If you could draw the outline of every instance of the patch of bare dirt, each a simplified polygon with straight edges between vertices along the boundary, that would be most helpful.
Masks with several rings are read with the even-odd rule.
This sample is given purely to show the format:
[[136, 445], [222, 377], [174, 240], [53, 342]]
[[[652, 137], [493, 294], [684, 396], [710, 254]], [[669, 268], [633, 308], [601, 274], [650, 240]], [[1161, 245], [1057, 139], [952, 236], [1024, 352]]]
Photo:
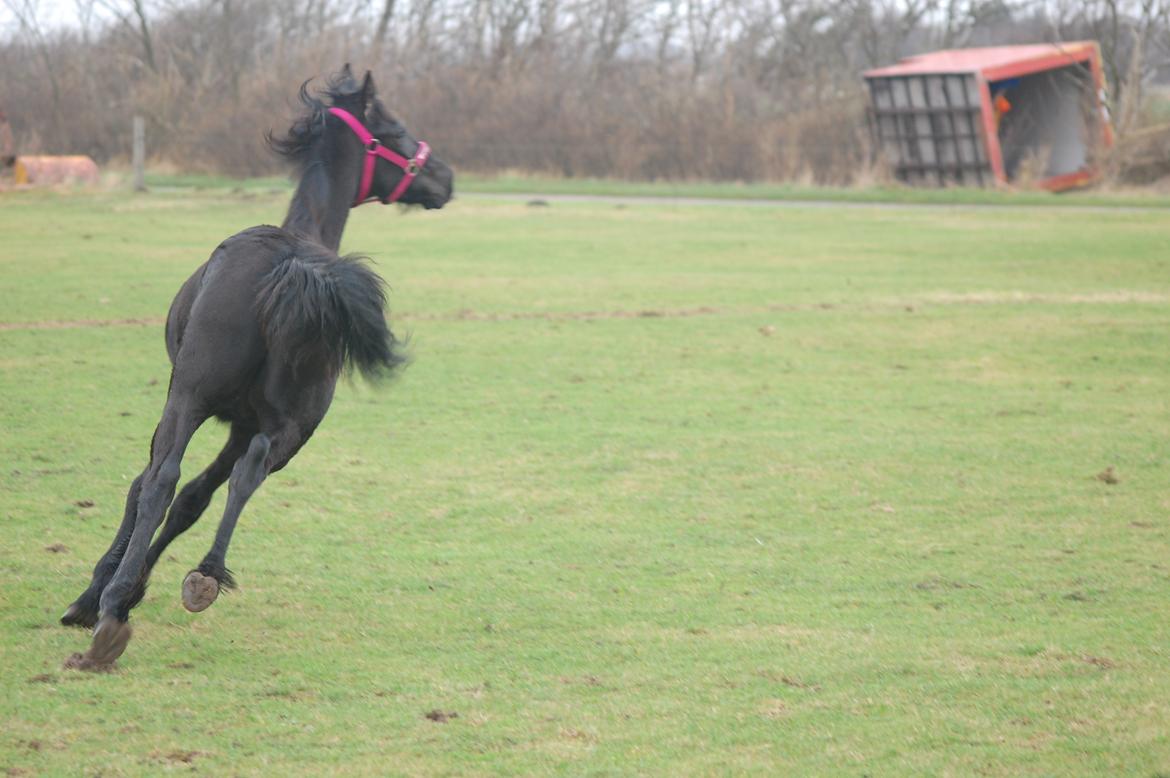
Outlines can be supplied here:
[[128, 318], [101, 320], [95, 319], [69, 320], [47, 320], [32, 322], [0, 322], [0, 331], [39, 330], [94, 328], [124, 326], [158, 326], [165, 323], [165, 318], [159, 317], [143, 317], [139, 318]]
[[939, 577], [935, 577], [915, 584], [915, 588], [920, 590], [929, 591], [941, 589], [976, 589], [981, 588], [977, 585], [969, 582], [955, 581]]
[[292, 702], [299, 702], [313, 699], [315, 695], [312, 691], [304, 690], [275, 689], [263, 692], [262, 697], [288, 700]]
[[788, 714], [788, 708], [785, 702], [779, 699], [771, 699], [765, 701], [760, 708], [760, 715], [768, 719], [775, 719], [783, 717]]
[[205, 755], [202, 751], [176, 749], [168, 752], [156, 751], [151, 754], [151, 758], [156, 761], [161, 761], [175, 763], [190, 764], [194, 762], [197, 757]]
[[458, 718], [459, 714], [453, 711], [447, 712], [437, 709], [433, 709], [425, 714], [425, 718], [436, 723], [446, 723], [451, 720]]
[[63, 553], [68, 551], [68, 547], [61, 543], [53, 543], [49, 545], [44, 547], [44, 550], [53, 553]]
[[1088, 655], [1082, 657], [1084, 662], [1098, 667], [1104, 670], [1112, 669], [1116, 667], [1116, 663], [1108, 658]]
[[1095, 478], [1109, 485], [1114, 485], [1119, 483], [1121, 479], [1116, 474], [1113, 466], [1109, 466], [1096, 475]]
[[783, 674], [780, 679], [780, 680], [784, 685], [801, 689], [809, 689], [815, 691], [820, 689], [819, 685], [802, 681]]
[[559, 678], [560, 682], [567, 685], [582, 684], [589, 686], [599, 687], [603, 685], [602, 681], [597, 677], [591, 674], [578, 677], [570, 676], [562, 676]]
[[991, 291], [958, 293], [954, 292], [939, 292], [922, 296], [926, 302], [941, 304], [1100, 304], [1163, 304], [1170, 303], [1170, 295], [1133, 290], [1119, 290], [1110, 292], [1086, 293], [1077, 294], [1037, 293], [1018, 291]]
[[[771, 305], [758, 308], [723, 310], [707, 306], [693, 308], [592, 311], [536, 312], [529, 311], [488, 313], [465, 309], [452, 313], [408, 313], [395, 315], [400, 320], [445, 321], [575, 320], [582, 321], [640, 318], [680, 318], [731, 313], [744, 314], [767, 312], [832, 311], [839, 307], [828, 302], [799, 305]], [[1085, 294], [1040, 294], [1017, 291], [999, 292], [939, 292], [922, 296], [921, 302], [931, 304], [1170, 304], [1170, 295], [1137, 291], [1125, 291]], [[165, 324], [164, 317], [134, 317], [113, 319], [48, 320], [29, 322], [0, 322], [0, 331], [70, 329], [133, 326], [159, 326]], [[915, 308], [900, 299], [883, 304], [878, 304], [877, 308], [898, 307], [913, 313]]]
[[[645, 318], [683, 318], [715, 315], [834, 310], [838, 307], [831, 303], [789, 305], [783, 304], [728, 310], [705, 306], [691, 308], [590, 311], [535, 312], [531, 311], [505, 312], [480, 312], [465, 308], [452, 313], [398, 313], [394, 318], [405, 321], [508, 321], [521, 320], [584, 321]], [[133, 317], [129, 318], [105, 319], [52, 320], [22, 322], [0, 322], [0, 331], [74, 329], [139, 326], [159, 326], [165, 324], [164, 317]], [[771, 335], [775, 328], [768, 326], [760, 329], [762, 334]], [[151, 379], [150, 386], [158, 383], [157, 379]]]
[[634, 310], [535, 312], [531, 311], [511, 312], [479, 312], [469, 309], [462, 309], [454, 313], [414, 313], [398, 314], [396, 318], [407, 320], [436, 321], [505, 321], [528, 320], [569, 321], [611, 319], [656, 318], [680, 318], [718, 314], [726, 311], [704, 306], [696, 308], [672, 309], [650, 309]]
[[43, 673], [31, 677], [27, 679], [27, 682], [32, 683], [52, 683], [57, 679], [51, 674], [47, 673]]

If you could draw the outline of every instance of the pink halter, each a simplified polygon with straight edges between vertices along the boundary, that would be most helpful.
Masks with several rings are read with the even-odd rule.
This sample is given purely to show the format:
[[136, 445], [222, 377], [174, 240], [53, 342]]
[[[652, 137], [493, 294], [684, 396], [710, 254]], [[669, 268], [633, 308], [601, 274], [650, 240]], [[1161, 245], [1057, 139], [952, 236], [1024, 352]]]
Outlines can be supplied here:
[[365, 160], [359, 190], [352, 207], [356, 207], [371, 199], [369, 195], [376, 163], [378, 157], [385, 159], [403, 170], [403, 176], [394, 189], [382, 202], [388, 204], [395, 202], [402, 196], [425, 164], [430, 154], [430, 147], [424, 141], [419, 141], [414, 158], [409, 160], [392, 151], [381, 144], [354, 115], [341, 108], [331, 107], [327, 111], [342, 120], [352, 129], [366, 149]]

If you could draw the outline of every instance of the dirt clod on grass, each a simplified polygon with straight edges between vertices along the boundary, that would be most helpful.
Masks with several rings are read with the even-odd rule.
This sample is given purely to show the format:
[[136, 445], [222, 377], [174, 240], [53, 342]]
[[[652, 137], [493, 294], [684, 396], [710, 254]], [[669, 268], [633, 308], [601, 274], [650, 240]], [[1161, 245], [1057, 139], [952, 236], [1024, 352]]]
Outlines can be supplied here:
[[765, 701], [761, 704], [759, 712], [761, 716], [767, 719], [776, 719], [784, 717], [788, 714], [788, 706], [783, 700], [777, 699], [771, 699]]
[[425, 716], [428, 720], [438, 723], [446, 723], [450, 720], [458, 718], [459, 714], [456, 712], [445, 712], [438, 709], [434, 709], [426, 713]]
[[49, 545], [44, 547], [44, 550], [53, 553], [62, 553], [68, 551], [68, 547], [61, 543], [53, 543]]
[[167, 760], [185, 763], [192, 763], [196, 757], [200, 755], [200, 752], [196, 751], [186, 751], [176, 750], [167, 754]]
[[1116, 474], [1113, 466], [1109, 466], [1095, 476], [1096, 479], [1110, 485], [1114, 485], [1119, 483], [1120, 479]]
[[95, 505], [94, 501], [87, 499], [82, 499], [74, 502], [74, 506], [81, 508], [89, 508]]
[[780, 678], [781, 683], [787, 686], [800, 689], [809, 689], [817, 692], [820, 688], [819, 684], [811, 683], [785, 675]]
[[176, 749], [168, 752], [156, 751], [151, 754], [151, 758], [156, 761], [160, 761], [176, 763], [189, 764], [193, 763], [196, 758], [203, 755], [201, 751]]

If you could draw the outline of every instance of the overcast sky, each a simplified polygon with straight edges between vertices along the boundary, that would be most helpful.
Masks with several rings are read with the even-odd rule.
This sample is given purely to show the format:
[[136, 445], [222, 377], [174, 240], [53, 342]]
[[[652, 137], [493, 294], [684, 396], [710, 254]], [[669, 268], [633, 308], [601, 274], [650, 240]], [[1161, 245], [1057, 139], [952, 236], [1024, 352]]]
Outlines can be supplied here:
[[[0, 34], [7, 35], [19, 34], [21, 30], [18, 21], [18, 16], [13, 9], [32, 8], [42, 29], [49, 31], [60, 28], [77, 26], [79, 17], [78, 4], [75, 0], [0, 0]], [[83, 1], [82, 5], [93, 8], [94, 19], [103, 19], [110, 18], [109, 12], [100, 7], [100, 3]]]

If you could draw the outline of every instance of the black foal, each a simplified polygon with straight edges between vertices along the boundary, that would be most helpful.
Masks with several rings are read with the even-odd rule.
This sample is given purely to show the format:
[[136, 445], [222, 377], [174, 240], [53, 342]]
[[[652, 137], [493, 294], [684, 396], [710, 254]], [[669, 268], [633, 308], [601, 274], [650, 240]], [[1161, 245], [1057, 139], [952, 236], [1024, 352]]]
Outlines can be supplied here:
[[[122, 654], [130, 638], [129, 612], [143, 597], [151, 569], [169, 543], [197, 520], [220, 485], [230, 482], [227, 504], [211, 550], [183, 582], [183, 603], [191, 611], [202, 611], [235, 582], [226, 566], [226, 552], [242, 508], [267, 476], [285, 465], [313, 433], [329, 407], [338, 378], [348, 365], [373, 378], [391, 370], [401, 361], [385, 319], [382, 280], [358, 258], [336, 254], [350, 208], [372, 199], [441, 208], [452, 195], [453, 173], [384, 109], [368, 72], [359, 86], [347, 64], [319, 99], [300, 90], [306, 112], [282, 139], [269, 138], [274, 149], [296, 165], [301, 178], [282, 227], [253, 227], [225, 240], [180, 289], [167, 315], [166, 344], [173, 368], [165, 407], [151, 444], [149, 465], [129, 488], [123, 519], [109, 549], [95, 567], [91, 583], [60, 619], [64, 624], [95, 627], [90, 649], [69, 659], [67, 667], [106, 669]], [[184, 452], [194, 432], [212, 415], [230, 423], [229, 439], [215, 460], [175, 496]]]

